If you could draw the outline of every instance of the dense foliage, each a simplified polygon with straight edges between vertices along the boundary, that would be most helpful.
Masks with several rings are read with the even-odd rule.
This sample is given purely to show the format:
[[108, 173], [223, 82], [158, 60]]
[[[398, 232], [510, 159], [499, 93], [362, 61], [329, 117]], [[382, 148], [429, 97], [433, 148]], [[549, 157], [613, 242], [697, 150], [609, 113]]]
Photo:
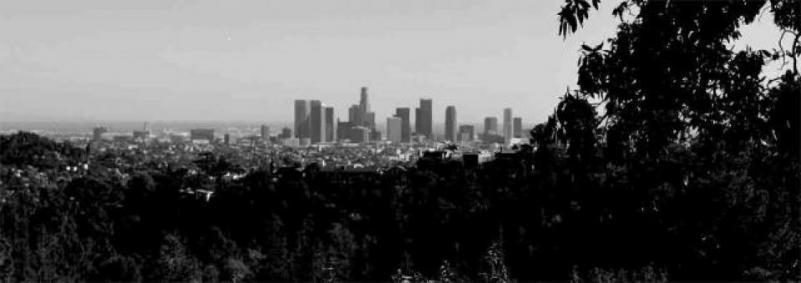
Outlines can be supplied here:
[[[799, 8], [796, 1], [623, 1], [614, 12], [622, 19], [616, 37], [596, 47], [584, 46], [579, 67], [579, 89], [565, 94], [548, 121], [531, 129], [531, 145], [476, 168], [451, 160], [421, 159], [414, 168], [391, 167], [381, 173], [323, 171], [313, 164], [304, 168], [261, 168], [240, 179], [222, 178], [228, 172], [243, 170], [211, 154], [201, 154], [195, 163], [118, 172], [109, 154], [92, 154], [27, 133], [0, 137], [0, 281], [110, 280], [231, 281], [246, 280], [481, 280], [499, 282], [518, 279], [621, 281], [655, 281], [691, 279], [742, 280], [801, 280], [801, 167], [799, 163], [801, 107], [801, 79], [794, 63], [798, 56]], [[797, 36], [791, 47], [775, 52], [748, 50], [733, 52], [724, 43], [737, 38], [739, 25], [752, 21], [767, 4], [778, 26]], [[578, 28], [598, 1], [568, 0], [559, 16], [563, 35]], [[767, 79], [761, 69], [771, 60], [791, 60], [793, 64], [782, 77]], [[62, 168], [89, 161], [88, 173], [64, 173]], [[210, 199], [200, 192], [214, 191]]]

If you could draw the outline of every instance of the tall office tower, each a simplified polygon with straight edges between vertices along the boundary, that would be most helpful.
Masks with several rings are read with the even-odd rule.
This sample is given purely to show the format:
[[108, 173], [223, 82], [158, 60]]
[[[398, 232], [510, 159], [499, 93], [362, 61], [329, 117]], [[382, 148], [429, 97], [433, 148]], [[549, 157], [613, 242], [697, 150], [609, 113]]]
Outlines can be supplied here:
[[151, 130], [149, 122], [144, 122], [143, 131], [150, 133]]
[[360, 121], [359, 106], [354, 104], [355, 105], [351, 105], [348, 110], [348, 122], [355, 123], [360, 123]]
[[363, 126], [367, 127], [369, 129], [375, 129], [375, 113], [373, 112], [369, 112], [367, 113], [366, 113], [364, 122]]
[[457, 128], [456, 123], [457, 123], [456, 110], [454, 106], [446, 106], [445, 129], [445, 139], [451, 142], [457, 142], [457, 136], [456, 132]]
[[421, 109], [418, 107], [416, 108], [415, 109], [415, 134], [419, 136], [420, 134], [421, 136], [422, 128], [422, 119], [423, 121]]
[[362, 117], [362, 121], [363, 125], [366, 125], [370, 121], [368, 117], [368, 113], [370, 112], [370, 108], [368, 98], [367, 87], [362, 87], [361, 89], [359, 107], [360, 114]]
[[397, 143], [401, 142], [402, 138], [402, 118], [398, 117], [388, 117], [386, 127], [387, 136], [387, 140], [392, 142]]
[[460, 125], [459, 127], [458, 140], [464, 142], [469, 142], [474, 140], [474, 126], [472, 125]]
[[396, 108], [396, 112], [395, 117], [399, 117], [402, 121], [401, 130], [401, 142], [410, 142], [411, 131], [410, 118], [410, 108]]
[[106, 127], [97, 127], [93, 128], [93, 141], [100, 141], [102, 138], [103, 134], [104, 134], [109, 131], [108, 130]]
[[224, 135], [224, 144], [226, 145], [230, 145], [230, 140], [231, 142], [230, 135], [231, 134], [227, 133], [225, 134]]
[[498, 122], [496, 117], [485, 117], [484, 124], [484, 135], [497, 135], [498, 127]]
[[503, 114], [503, 136], [506, 143], [510, 143], [512, 138], [513, 131], [512, 122], [512, 109], [510, 108], [505, 108]]
[[320, 100], [311, 100], [310, 103], [310, 134], [309, 136], [311, 143], [318, 143], [322, 141], [325, 135], [324, 122], [324, 108]]
[[295, 114], [294, 129], [295, 137], [299, 139], [309, 137], [309, 122], [310, 106], [308, 101], [304, 100], [295, 100]]
[[266, 125], [261, 125], [260, 128], [260, 136], [262, 140], [269, 140], [270, 132], [270, 128]]
[[523, 137], [522, 132], [522, 118], [520, 117], [515, 117], [513, 121], [513, 136], [516, 138], [521, 138]]
[[330, 142], [334, 142], [335, 140], [335, 131], [334, 112], [334, 108], [332, 107], [325, 107], [325, 141]]
[[432, 99], [420, 99], [420, 110], [422, 118], [421, 129], [421, 133], [425, 135], [429, 139], [433, 138], [432, 124], [433, 122], [432, 104]]

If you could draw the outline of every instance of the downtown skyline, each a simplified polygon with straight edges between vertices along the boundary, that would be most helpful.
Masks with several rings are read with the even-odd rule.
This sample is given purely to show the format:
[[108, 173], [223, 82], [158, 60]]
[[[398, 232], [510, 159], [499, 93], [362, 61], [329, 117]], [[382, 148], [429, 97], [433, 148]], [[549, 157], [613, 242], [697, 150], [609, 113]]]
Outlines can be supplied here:
[[[299, 140], [301, 144], [311, 144], [340, 141], [344, 139], [361, 142], [381, 140], [387, 140], [397, 142], [408, 142], [419, 139], [432, 140], [440, 140], [454, 142], [463, 140], [465, 132], [471, 133], [468, 140], [475, 138], [473, 134], [476, 123], [457, 120], [457, 107], [453, 105], [446, 105], [443, 120], [438, 121], [434, 112], [434, 100], [430, 98], [420, 98], [418, 107], [396, 107], [395, 112], [385, 116], [386, 121], [383, 125], [377, 122], [385, 119], [371, 109], [369, 87], [361, 86], [359, 93], [358, 104], [351, 104], [347, 109], [347, 115], [339, 116], [335, 114], [336, 108], [320, 100], [308, 99], [295, 99], [292, 127], [293, 131], [291, 136]], [[512, 107], [503, 108], [503, 130], [499, 132], [497, 128], [497, 116], [492, 115], [486, 116], [482, 136], [496, 136], [508, 143], [517, 138], [523, 138], [522, 117], [513, 116]], [[411, 108], [414, 108], [414, 116], [410, 116]], [[490, 120], [494, 121], [492, 125], [488, 124]]]

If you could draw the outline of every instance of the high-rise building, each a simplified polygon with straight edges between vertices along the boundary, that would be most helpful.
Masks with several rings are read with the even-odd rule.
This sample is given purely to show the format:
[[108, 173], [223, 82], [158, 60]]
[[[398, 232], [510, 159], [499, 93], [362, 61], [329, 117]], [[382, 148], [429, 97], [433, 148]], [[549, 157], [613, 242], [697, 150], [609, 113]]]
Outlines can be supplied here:
[[497, 135], [498, 133], [498, 122], [496, 117], [485, 117], [484, 122], [484, 135]]
[[269, 140], [270, 136], [270, 128], [266, 125], [261, 125], [260, 128], [260, 135], [261, 139], [265, 141]]
[[360, 113], [359, 106], [354, 104], [348, 109], [349, 114], [348, 118], [349, 116], [348, 122], [350, 122], [356, 124], [361, 124]]
[[372, 130], [375, 129], [375, 113], [373, 112], [367, 112], [365, 116], [365, 120], [363, 126], [367, 127], [367, 128]]
[[310, 130], [311, 128], [310, 135], [311, 143], [318, 143], [322, 141], [325, 135], [324, 122], [324, 108], [322, 104], [319, 100], [310, 100]]
[[457, 142], [456, 122], [457, 124], [456, 110], [454, 106], [446, 106], [445, 129], [445, 139], [451, 142]]
[[349, 118], [349, 122], [352, 123], [352, 127], [359, 126], [367, 128], [371, 132], [375, 132], [375, 113], [370, 111], [370, 107], [367, 87], [362, 87], [360, 94], [360, 100], [358, 105], [352, 105], [348, 110]]
[[513, 121], [513, 134], [514, 138], [521, 138], [523, 137], [522, 130], [522, 118], [520, 117], [515, 117]]
[[224, 136], [224, 144], [226, 145], [230, 145], [231, 139], [230, 135], [229, 133], [225, 133]]
[[432, 99], [420, 99], [420, 105], [421, 127], [419, 134], [425, 135], [429, 139], [433, 138], [433, 132], [432, 130], [433, 120], [432, 103], [433, 105]]
[[422, 119], [423, 121], [421, 109], [418, 107], [416, 108], [415, 109], [415, 134], [419, 136], [422, 132]]
[[512, 109], [510, 108], [505, 108], [503, 112], [503, 136], [506, 143], [510, 143], [512, 138], [513, 131], [512, 120]]
[[363, 117], [362, 120], [366, 122], [365, 123], [369, 120], [367, 116], [370, 111], [369, 101], [368, 98], [367, 87], [363, 87], [361, 88], [360, 97], [359, 110], [362, 117]]
[[295, 137], [299, 139], [308, 138], [310, 129], [309, 125], [310, 119], [309, 120], [310, 108], [309, 101], [303, 100], [295, 100], [295, 114], [294, 129]]
[[410, 142], [411, 133], [410, 116], [410, 108], [396, 108], [396, 112], [395, 117], [400, 117], [402, 121], [401, 130], [401, 142]]
[[334, 142], [335, 140], [335, 130], [334, 125], [335, 127], [334, 116], [334, 108], [332, 107], [325, 107], [325, 141], [328, 142]]
[[474, 133], [475, 135], [474, 126], [472, 125], [460, 125], [459, 128], [458, 136], [458, 140], [464, 142], [469, 142], [474, 140]]
[[403, 120], [399, 117], [389, 117], [386, 124], [387, 140], [392, 142], [397, 143], [401, 142], [402, 138], [402, 126]]

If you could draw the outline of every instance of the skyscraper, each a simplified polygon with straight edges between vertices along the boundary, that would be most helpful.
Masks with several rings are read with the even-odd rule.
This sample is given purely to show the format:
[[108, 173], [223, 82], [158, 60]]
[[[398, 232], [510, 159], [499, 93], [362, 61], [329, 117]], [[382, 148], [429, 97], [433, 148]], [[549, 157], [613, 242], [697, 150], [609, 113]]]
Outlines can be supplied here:
[[335, 140], [335, 130], [334, 125], [335, 127], [334, 118], [334, 108], [332, 107], [325, 107], [325, 141], [328, 142], [334, 142]]
[[401, 118], [402, 122], [401, 129], [401, 142], [409, 142], [411, 134], [410, 115], [410, 108], [396, 108], [396, 112], [395, 116]]
[[513, 121], [513, 136], [516, 138], [521, 138], [523, 137], [522, 132], [522, 118], [520, 117], [515, 117]]
[[503, 136], [506, 143], [510, 143], [512, 138], [513, 131], [512, 120], [512, 109], [510, 108], [505, 108], [503, 114]]
[[421, 109], [418, 107], [416, 107], [415, 110], [415, 134], [417, 135], [421, 135], [422, 133], [422, 119]]
[[348, 122], [355, 124], [359, 124], [361, 123], [359, 106], [354, 104], [353, 106], [352, 104], [348, 110]]
[[446, 106], [445, 129], [445, 139], [451, 142], [457, 142], [456, 125], [457, 121], [456, 114], [456, 110], [454, 106]]
[[294, 131], [295, 137], [300, 139], [309, 137], [309, 122], [310, 106], [308, 101], [304, 100], [295, 100], [295, 112]]
[[398, 117], [387, 117], [386, 129], [387, 135], [387, 140], [392, 142], [397, 143], [401, 142], [402, 134], [402, 118]]
[[366, 112], [365, 119], [363, 125], [364, 126], [369, 129], [374, 130], [375, 128], [375, 113], [373, 112], [368, 112], [367, 114]]
[[310, 103], [310, 130], [311, 128], [310, 135], [311, 143], [318, 143], [322, 141], [325, 135], [324, 124], [324, 116], [322, 103], [318, 100], [311, 100]]
[[363, 121], [368, 121], [367, 116], [370, 111], [369, 101], [368, 98], [367, 87], [362, 87], [361, 89], [360, 96], [360, 100], [359, 107], [360, 113], [362, 116]]
[[420, 105], [421, 125], [420, 134], [424, 135], [430, 139], [433, 137], [432, 125], [433, 121], [432, 104], [433, 104], [432, 99], [420, 99]]
[[485, 117], [484, 124], [484, 135], [497, 135], [498, 127], [498, 122], [496, 117]]

